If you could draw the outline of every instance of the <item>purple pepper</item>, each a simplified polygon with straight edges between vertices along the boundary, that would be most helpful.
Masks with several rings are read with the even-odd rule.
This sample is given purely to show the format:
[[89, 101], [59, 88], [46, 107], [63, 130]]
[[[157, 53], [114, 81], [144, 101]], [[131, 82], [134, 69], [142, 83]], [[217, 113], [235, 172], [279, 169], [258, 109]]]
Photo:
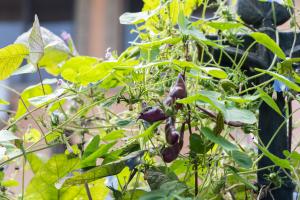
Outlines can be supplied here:
[[161, 154], [164, 161], [164, 162], [169, 163], [175, 160], [179, 155], [180, 149], [181, 151], [180, 145], [181, 144], [177, 143], [172, 146], [166, 147], [161, 150]]
[[148, 109], [144, 111], [139, 115], [138, 119], [142, 119], [150, 123], [156, 122], [158, 121], [165, 120], [167, 117], [163, 111], [159, 108], [158, 107], [155, 107]]
[[165, 127], [165, 134], [166, 140], [168, 144], [173, 145], [177, 143], [179, 139], [179, 133], [176, 131], [175, 126], [175, 120], [173, 118], [169, 117], [167, 120]]
[[187, 97], [187, 92], [185, 83], [184, 78], [182, 75], [183, 74], [179, 74], [175, 84], [173, 88], [171, 90], [169, 94], [170, 97], [177, 99], [182, 99]]

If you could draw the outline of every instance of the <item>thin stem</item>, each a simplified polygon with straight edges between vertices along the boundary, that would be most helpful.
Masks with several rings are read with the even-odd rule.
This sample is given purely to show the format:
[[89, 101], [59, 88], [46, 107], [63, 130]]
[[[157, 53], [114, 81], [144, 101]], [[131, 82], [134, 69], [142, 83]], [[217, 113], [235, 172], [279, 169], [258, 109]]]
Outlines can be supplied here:
[[89, 187], [87, 182], [84, 183], [84, 184], [87, 195], [89, 200], [93, 200], [92, 197]]

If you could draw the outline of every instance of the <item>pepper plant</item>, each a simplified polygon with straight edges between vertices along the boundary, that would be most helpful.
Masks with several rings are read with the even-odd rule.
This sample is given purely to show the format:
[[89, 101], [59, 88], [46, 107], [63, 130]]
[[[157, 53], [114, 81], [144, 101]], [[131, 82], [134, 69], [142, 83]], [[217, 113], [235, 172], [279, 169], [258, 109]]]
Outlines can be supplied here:
[[[260, 198], [264, 190], [256, 185], [257, 162], [261, 159], [257, 152], [259, 148], [275, 165], [267, 168], [271, 171], [277, 166], [290, 172], [285, 175], [292, 177], [297, 189], [299, 188], [299, 168], [300, 154], [295, 151], [285, 152], [286, 158], [280, 158], [269, 152], [266, 146], [259, 144], [258, 129], [258, 108], [263, 101], [278, 113], [282, 114], [274, 100], [278, 91], [283, 92], [287, 100], [298, 100], [300, 77], [291, 66], [300, 59], [282, 56], [282, 50], [277, 43], [265, 34], [246, 24], [237, 16], [226, 0], [144, 0], [144, 9], [137, 13], [124, 13], [120, 18], [120, 23], [134, 27], [131, 32], [137, 37], [124, 52], [120, 53], [108, 51], [105, 58], [97, 58], [79, 54], [70, 35], [66, 33], [59, 37], [40, 25], [37, 16], [31, 29], [17, 38], [15, 43], [0, 49], [0, 79], [4, 80], [16, 75], [21, 76], [27, 73], [36, 74], [38, 84], [27, 86], [22, 92], [2, 83], [1, 88], [18, 97], [17, 110], [4, 110], [9, 117], [0, 133], [1, 199], [55, 200], [84, 199], [90, 200], [111, 198], [118, 199], [252, 199]], [[254, 69], [250, 72], [241, 68], [247, 54], [246, 50], [244, 59], [237, 60], [221, 50], [230, 45], [242, 45], [239, 33], [251, 36], [256, 44], [263, 45], [282, 60], [268, 70]], [[218, 49], [231, 59], [233, 66], [222, 66], [220, 59], [213, 56], [210, 49]], [[267, 177], [274, 185], [280, 187], [283, 178], [275, 171]], [[15, 166], [15, 173], [23, 178], [18, 182], [5, 173], [9, 166]], [[61, 153], [56, 153], [47, 158], [42, 154], [43, 150], [61, 148], [61, 144], [65, 150]], [[253, 80], [265, 74], [269, 74], [269, 79], [257, 86]], [[207, 10], [212, 7], [216, 10], [213, 18], [205, 18]], [[289, 9], [293, 10], [293, 3], [289, 1], [272, 2], [281, 3]], [[299, 27], [296, 20], [292, 20], [291, 26], [296, 32]], [[45, 79], [42, 76], [43, 69], [54, 78]], [[12, 192], [15, 185], [21, 185], [19, 193]], [[32, 171], [33, 177], [27, 181], [27, 171]], [[192, 15], [196, 9], [201, 9], [201, 15]], [[7, 100], [1, 99], [1, 104], [10, 105]], [[218, 40], [211, 39], [210, 35], [218, 35]]]

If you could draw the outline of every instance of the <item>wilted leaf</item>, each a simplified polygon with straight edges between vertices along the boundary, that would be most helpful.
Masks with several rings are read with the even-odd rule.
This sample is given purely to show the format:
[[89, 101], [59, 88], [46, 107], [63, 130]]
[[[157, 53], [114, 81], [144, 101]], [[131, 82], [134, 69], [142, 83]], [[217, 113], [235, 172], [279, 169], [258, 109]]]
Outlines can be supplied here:
[[29, 54], [29, 58], [31, 63], [35, 66], [38, 64], [39, 60], [43, 57], [44, 53], [44, 44], [43, 39], [41, 33], [38, 17], [36, 16], [35, 15], [35, 20], [33, 24], [33, 26], [30, 33], [28, 41], [30, 53]]

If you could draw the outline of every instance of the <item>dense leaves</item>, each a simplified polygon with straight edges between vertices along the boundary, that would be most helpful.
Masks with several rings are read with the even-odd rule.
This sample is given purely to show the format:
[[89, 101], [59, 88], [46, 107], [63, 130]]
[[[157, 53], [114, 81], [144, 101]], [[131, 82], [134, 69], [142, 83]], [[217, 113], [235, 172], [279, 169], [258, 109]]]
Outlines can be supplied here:
[[[255, 184], [257, 168], [255, 164], [265, 155], [274, 164], [266, 169], [273, 173], [272, 177], [265, 177], [273, 183], [280, 183], [285, 177], [276, 177], [277, 169], [291, 170], [289, 176], [298, 177], [300, 157], [298, 152], [284, 152], [285, 158], [275, 156], [268, 150], [268, 146], [262, 145], [258, 136], [258, 110], [263, 101], [288, 122], [289, 109], [284, 110], [276, 104], [277, 89], [270, 86], [274, 82], [287, 89], [280, 91], [287, 102], [293, 100], [300, 101], [298, 96], [300, 79], [298, 73], [294, 68], [299, 62], [299, 58], [289, 58], [276, 41], [267, 35], [243, 23], [224, 1], [182, 0], [144, 0], [143, 11], [135, 13], [124, 13], [120, 18], [120, 24], [132, 25], [136, 37], [122, 54], [107, 49], [105, 59], [78, 54], [72, 38], [68, 33], [63, 33], [61, 38], [45, 28], [41, 27], [37, 16], [32, 28], [17, 38], [15, 43], [0, 49], [0, 80], [8, 79], [11, 75], [21, 77], [25, 74], [33, 74], [35, 85], [24, 85], [21, 89], [2, 86], [17, 97], [11, 103], [6, 97], [0, 101], [4, 113], [8, 114], [9, 119], [3, 120], [6, 125], [0, 133], [0, 196], [16, 199], [18, 194], [22, 199], [67, 200], [71, 199], [102, 200], [109, 198], [120, 199], [140, 199], [144, 200], [157, 199], [245, 199], [258, 195], [259, 191]], [[240, 56], [240, 47], [245, 48], [242, 34], [252, 42], [249, 46], [267, 50], [274, 58], [272, 64], [264, 69], [257, 69], [255, 65], [248, 69], [243, 68], [249, 54], [254, 55], [250, 47]], [[7, 165], [15, 165], [15, 174], [19, 174], [27, 179], [27, 170], [31, 170], [34, 174], [27, 185], [5, 176]], [[209, 19], [205, 18], [207, 9], [216, 8], [215, 16]], [[23, 189], [20, 194], [11, 193], [9, 188], [21, 185]], [[54, 149], [57, 153], [47, 156], [43, 155], [45, 149]], [[40, 70], [44, 70], [54, 77], [45, 80]], [[236, 47], [235, 53], [229, 54]], [[224, 59], [231, 61], [224, 64]], [[278, 130], [274, 133], [263, 134], [279, 134]], [[18, 107], [13, 108], [15, 101]], [[258, 156], [258, 150], [263, 154]], [[192, 16], [194, 9], [196, 16]], [[24, 66], [20, 67], [24, 60]]]

